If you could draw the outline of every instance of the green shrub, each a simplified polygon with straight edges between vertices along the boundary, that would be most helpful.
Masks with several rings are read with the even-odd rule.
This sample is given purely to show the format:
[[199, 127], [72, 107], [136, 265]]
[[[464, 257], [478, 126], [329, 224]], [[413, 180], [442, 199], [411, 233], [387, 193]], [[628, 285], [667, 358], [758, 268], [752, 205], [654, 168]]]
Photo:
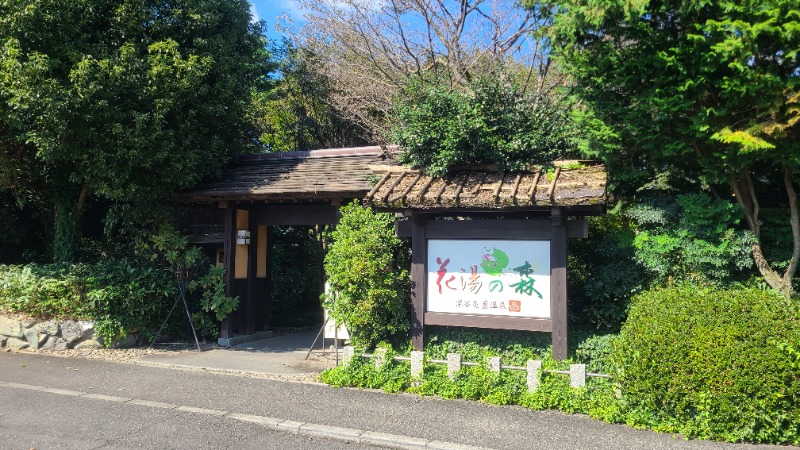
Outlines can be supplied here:
[[100, 261], [96, 264], [0, 266], [0, 308], [15, 313], [21, 313], [40, 319], [73, 319], [94, 321], [97, 334], [108, 345], [116, 338], [125, 336], [130, 332], [152, 333], [167, 313], [177, 291], [171, 274], [150, 264], [138, 262], [134, 264], [126, 259]]
[[386, 357], [388, 362], [380, 368], [376, 368], [373, 360], [355, 357], [347, 364], [324, 371], [319, 377], [321, 381], [336, 387], [357, 387], [373, 389], [381, 389], [389, 393], [395, 393], [407, 390], [411, 384], [410, 369], [410, 363], [391, 361], [395, 353], [389, 346], [381, 346], [387, 349]]
[[633, 244], [636, 249], [636, 260], [649, 271], [656, 283], [661, 285], [686, 282], [698, 285], [724, 286], [730, 282], [746, 278], [752, 265], [752, 245], [757, 241], [751, 233], [740, 228], [739, 223], [742, 215], [737, 204], [713, 198], [703, 192], [666, 197], [650, 198], [627, 209], [625, 214], [636, 222], [637, 228]]
[[400, 239], [394, 235], [394, 217], [390, 214], [377, 214], [355, 202], [341, 207], [341, 221], [331, 235], [333, 241], [325, 258], [325, 267], [331, 292], [325, 297], [325, 306], [336, 320], [346, 325], [354, 345], [367, 349], [382, 341], [396, 341], [406, 338], [409, 326], [408, 315], [410, 299], [409, 295], [408, 252]]
[[800, 444], [800, 374], [795, 346], [800, 340], [800, 305], [771, 292], [752, 289], [732, 290], [713, 290], [690, 287], [677, 287], [646, 292], [635, 298], [614, 350], [614, 360], [619, 368], [618, 381], [626, 403], [625, 419], [630, 424], [707, 439]]
[[587, 218], [589, 229], [589, 239], [568, 239], [568, 263], [569, 303], [571, 314], [582, 313], [581, 323], [591, 322], [597, 328], [617, 330], [624, 321], [631, 296], [647, 288], [651, 278], [644, 267], [637, 263], [636, 250], [633, 244], [635, 237], [635, 229], [631, 220], [621, 214], [610, 213], [602, 216]]
[[586, 365], [587, 371], [591, 372], [607, 374], [614, 372], [612, 359], [613, 355], [613, 347], [619, 335], [611, 334], [593, 335], [587, 338], [580, 343], [575, 351], [575, 356], [578, 361]]
[[25, 266], [11, 265], [0, 265], [0, 309], [4, 309], [10, 312], [22, 312], [37, 318], [53, 318], [58, 319], [81, 318], [88, 318], [89, 310], [82, 301], [83, 291], [79, 282], [79, 273], [85, 271], [85, 267], [78, 268], [67, 265], [44, 265], [30, 264]]
[[404, 150], [399, 159], [405, 164], [423, 168], [431, 175], [442, 175], [455, 165], [496, 164], [508, 170], [529, 170], [532, 164], [545, 164], [555, 160], [580, 156], [576, 142], [581, 130], [575, 127], [571, 120], [566, 98], [556, 101], [546, 98], [536, 98], [524, 92], [512, 81], [493, 74], [473, 80], [462, 90], [452, 89], [446, 81], [433, 81], [424, 83], [417, 79], [411, 80], [394, 104], [390, 141], [397, 143]]
[[[73, 319], [94, 321], [97, 335], [107, 345], [131, 332], [136, 332], [144, 338], [151, 338], [164, 320], [177, 297], [178, 289], [172, 273], [151, 260], [108, 259], [91, 264], [67, 264], [11, 266], [0, 265], [0, 310], [28, 315], [40, 319]], [[188, 286], [191, 309], [197, 311], [193, 316], [201, 335], [217, 335], [219, 321], [228, 315], [238, 304], [238, 299], [224, 296], [222, 280], [223, 270], [218, 268], [207, 269], [203, 266], [199, 268], [192, 283]], [[174, 334], [182, 334], [187, 322], [183, 314], [173, 314], [168, 329]]]

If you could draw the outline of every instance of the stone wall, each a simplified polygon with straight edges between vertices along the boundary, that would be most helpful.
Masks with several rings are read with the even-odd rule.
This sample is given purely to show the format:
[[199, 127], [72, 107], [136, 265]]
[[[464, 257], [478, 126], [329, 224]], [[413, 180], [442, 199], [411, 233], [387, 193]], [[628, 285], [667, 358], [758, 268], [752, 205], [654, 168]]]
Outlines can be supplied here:
[[8, 316], [0, 315], [0, 347], [16, 350], [28, 348], [34, 350], [62, 350], [76, 348], [93, 348], [102, 347], [102, 343], [94, 338], [94, 327], [92, 322], [69, 320], [62, 321], [54, 320], [42, 321], [20, 316]]

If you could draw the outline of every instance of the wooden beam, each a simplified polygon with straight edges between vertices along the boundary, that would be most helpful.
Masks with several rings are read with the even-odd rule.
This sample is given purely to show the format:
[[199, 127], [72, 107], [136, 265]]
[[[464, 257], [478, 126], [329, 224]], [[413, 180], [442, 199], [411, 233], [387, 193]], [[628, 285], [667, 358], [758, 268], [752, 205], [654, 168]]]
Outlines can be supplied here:
[[407, 238], [412, 236], [412, 220], [401, 220], [395, 219], [395, 233], [397, 237]]
[[273, 307], [270, 294], [272, 291], [273, 282], [272, 275], [272, 267], [270, 263], [270, 256], [269, 254], [272, 243], [274, 239], [273, 233], [274, 233], [272, 226], [267, 226], [267, 256], [266, 277], [267, 281], [266, 285], [265, 304], [266, 304], [265, 311], [265, 326], [266, 330], [271, 330], [271, 322], [273, 314]]
[[518, 189], [522, 179], [522, 175], [521, 173], [517, 174], [517, 175], [514, 183], [512, 192], [511, 197], [513, 203], [516, 204], [517, 202], [517, 198]]
[[[566, 221], [566, 230], [567, 238], [588, 238], [588, 222], [584, 219], [578, 219]], [[399, 237], [407, 238], [412, 236], [412, 224], [411, 220], [395, 220], [395, 234]], [[503, 219], [502, 223], [508, 223], [513, 220], [525, 221], [531, 223], [535, 222], [531, 220], [521, 219]], [[526, 238], [530, 236], [530, 231], [522, 233]], [[435, 234], [439, 233], [439, 229], [432, 232]], [[545, 232], [544, 227], [548, 227], [551, 225], [546, 225], [541, 229]], [[537, 231], [534, 235], [540, 235]], [[435, 229], [438, 225], [433, 225]], [[546, 234], [542, 233], [543, 237]], [[549, 236], [549, 230], [547, 235]]]
[[567, 358], [568, 344], [567, 299], [566, 271], [567, 261], [567, 250], [566, 231], [562, 209], [553, 207], [551, 218], [552, 226], [552, 236], [550, 241], [551, 263], [551, 306], [553, 359], [562, 360]]
[[412, 222], [412, 251], [411, 274], [411, 297], [412, 303], [410, 313], [410, 331], [412, 343], [415, 350], [422, 351], [424, 346], [424, 319], [426, 287], [425, 284], [426, 275], [427, 245], [425, 228], [426, 224], [425, 216], [420, 214], [413, 214], [409, 220]]
[[499, 171], [499, 179], [497, 185], [494, 190], [493, 193], [493, 203], [497, 203], [499, 196], [501, 190], [504, 182], [505, 173], [501, 171], [500, 173]]
[[553, 179], [548, 189], [546, 197], [552, 202], [554, 201], [553, 195], [554, 195], [555, 190], [557, 182], [559, 176], [561, 171], [561, 167], [556, 167], [553, 177]]
[[382, 201], [384, 204], [388, 204], [388, 200], [391, 195], [393, 191], [399, 184], [405, 176], [406, 172], [397, 172], [397, 177], [390, 186], [382, 197]]
[[459, 183], [455, 193], [454, 196], [454, 201], [456, 205], [459, 204], [459, 198], [462, 192], [467, 179], [468, 179], [469, 173], [465, 171]]
[[[236, 243], [236, 229], [235, 225], [236, 215], [236, 209], [234, 204], [234, 207], [229, 207], [224, 210], [224, 247], [223, 266], [225, 270], [224, 276], [225, 292], [227, 296], [234, 296], [234, 263]], [[231, 323], [231, 318], [230, 316], [223, 320], [221, 324], [220, 336], [223, 340], [231, 337], [232, 328]]]
[[573, 220], [565, 221], [566, 233], [566, 238], [588, 238], [588, 221], [584, 219], [577, 219]]
[[408, 186], [402, 193], [400, 197], [401, 202], [405, 204], [406, 202], [407, 204], [407, 196], [422, 176], [422, 173], [418, 173]]
[[446, 176], [441, 178], [441, 179], [443, 183], [441, 187], [437, 192], [435, 196], [434, 201], [435, 204], [439, 204], [441, 199], [441, 197], [446, 189], [448, 184], [448, 180], [447, 176]]
[[386, 173], [379, 181], [369, 192], [367, 195], [367, 198], [371, 198], [382, 186], [390, 176], [392, 172], [388, 171]]
[[428, 178], [417, 198], [417, 202], [420, 203], [422, 202], [425, 194], [433, 182], [435, 178], [431, 176], [426, 177]]
[[256, 287], [257, 277], [258, 255], [258, 225], [254, 218], [252, 212], [249, 216], [248, 230], [250, 233], [250, 243], [248, 246], [248, 252], [247, 283], [245, 305], [244, 312], [245, 334], [250, 335], [255, 334], [255, 299], [257, 295]]
[[534, 176], [534, 177], [531, 188], [529, 194], [531, 204], [535, 204], [536, 203], [535, 198], [536, 191], [540, 177], [543, 170], [539, 169]]
[[489, 315], [473, 315], [449, 313], [430, 312], [426, 312], [424, 317], [425, 325], [453, 326], [481, 328], [548, 332], [552, 332], [552, 319], [542, 318], [514, 317]]
[[487, 236], [495, 236], [500, 235], [506, 239], [532, 239], [545, 240], [550, 239], [552, 228], [549, 220], [533, 220], [514, 219], [510, 220], [479, 220], [465, 221], [461, 220], [429, 221], [426, 225], [425, 238], [432, 238], [483, 239], [487, 239]]
[[297, 204], [295, 205], [270, 205], [253, 207], [250, 214], [256, 221], [257, 225], [287, 225], [298, 226], [329, 225], [337, 223], [338, 217], [338, 207], [330, 204]]

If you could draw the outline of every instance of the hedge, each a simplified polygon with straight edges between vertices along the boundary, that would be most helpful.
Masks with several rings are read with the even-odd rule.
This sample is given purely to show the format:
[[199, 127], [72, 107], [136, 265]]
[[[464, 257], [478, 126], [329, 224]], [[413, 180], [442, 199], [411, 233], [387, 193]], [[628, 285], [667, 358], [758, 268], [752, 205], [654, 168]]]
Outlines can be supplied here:
[[744, 441], [767, 443], [800, 443], [800, 307], [796, 300], [787, 299], [775, 293], [753, 289], [707, 290], [685, 287], [647, 291], [633, 299], [628, 317], [615, 344], [613, 360], [618, 372], [616, 379], [623, 394], [627, 422], [632, 425], [649, 427], [659, 431], [680, 433], [686, 436], [735, 442]]

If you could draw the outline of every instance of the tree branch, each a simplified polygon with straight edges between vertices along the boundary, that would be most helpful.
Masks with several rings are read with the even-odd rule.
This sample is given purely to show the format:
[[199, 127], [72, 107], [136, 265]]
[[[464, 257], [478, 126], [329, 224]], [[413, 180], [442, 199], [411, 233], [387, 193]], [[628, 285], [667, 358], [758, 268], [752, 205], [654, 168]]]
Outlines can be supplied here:
[[784, 171], [784, 184], [789, 198], [790, 220], [794, 245], [791, 260], [783, 276], [784, 283], [791, 289], [791, 283], [798, 266], [798, 261], [800, 261], [800, 215], [798, 211], [797, 194], [794, 188], [793, 181], [793, 172], [791, 168], [785, 166]]

